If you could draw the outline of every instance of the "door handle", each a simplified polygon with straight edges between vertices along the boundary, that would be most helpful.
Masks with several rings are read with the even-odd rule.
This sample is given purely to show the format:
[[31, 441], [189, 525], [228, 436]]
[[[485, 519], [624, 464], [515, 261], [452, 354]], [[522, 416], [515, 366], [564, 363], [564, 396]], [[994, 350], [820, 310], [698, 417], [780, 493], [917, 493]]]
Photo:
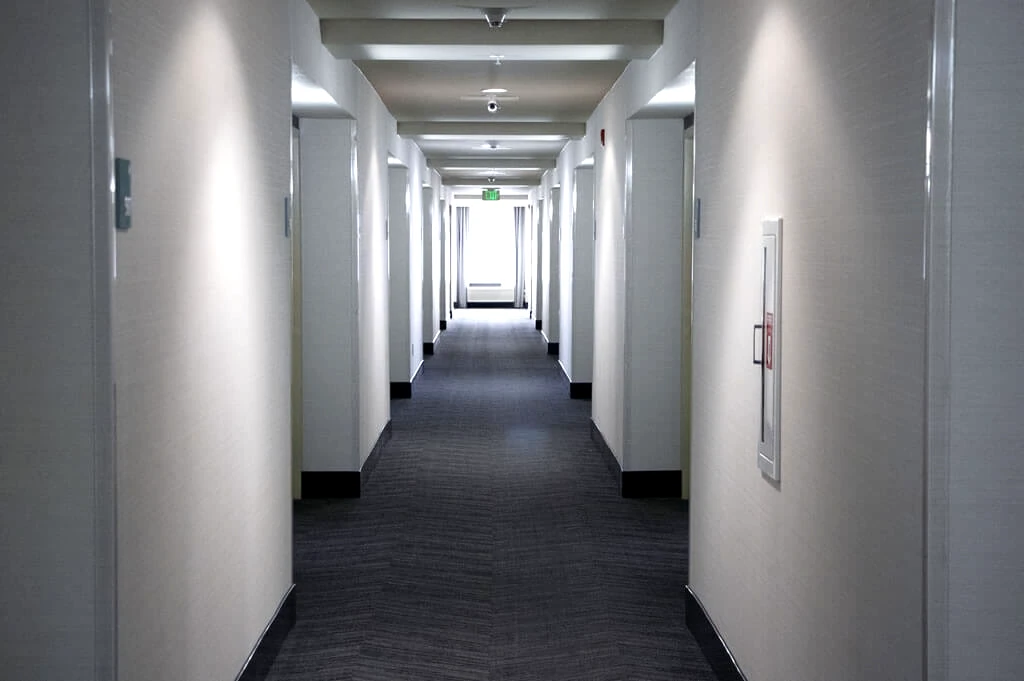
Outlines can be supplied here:
[[[762, 365], [764, 357], [763, 356], [764, 343], [763, 334], [764, 324], [753, 324], [753, 345], [752, 349], [753, 357], [753, 365]], [[757, 339], [758, 331], [761, 331], [762, 339], [762, 356], [759, 360], [756, 355], [757, 345]]]

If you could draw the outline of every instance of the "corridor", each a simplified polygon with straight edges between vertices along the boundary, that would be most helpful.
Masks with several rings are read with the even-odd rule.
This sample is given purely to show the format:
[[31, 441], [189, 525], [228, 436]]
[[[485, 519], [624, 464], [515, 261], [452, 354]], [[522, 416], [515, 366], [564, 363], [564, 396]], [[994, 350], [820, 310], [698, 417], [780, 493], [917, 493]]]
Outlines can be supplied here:
[[525, 310], [458, 310], [414, 386], [413, 399], [392, 401], [393, 434], [360, 499], [297, 502], [294, 519], [297, 619], [268, 678], [273, 681], [476, 679], [538, 681], [707, 680], [714, 678], [684, 622], [688, 518], [683, 502], [669, 499], [623, 499], [589, 432], [590, 402], [569, 400], [567, 385]]

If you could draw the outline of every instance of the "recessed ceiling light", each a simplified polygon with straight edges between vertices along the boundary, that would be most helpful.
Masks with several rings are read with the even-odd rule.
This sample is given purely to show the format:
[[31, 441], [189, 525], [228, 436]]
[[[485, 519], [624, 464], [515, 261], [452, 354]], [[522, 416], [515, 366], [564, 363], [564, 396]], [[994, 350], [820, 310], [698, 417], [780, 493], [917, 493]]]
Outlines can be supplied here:
[[506, 93], [509, 91], [504, 88], [488, 88], [480, 90], [482, 94], [501, 94]]

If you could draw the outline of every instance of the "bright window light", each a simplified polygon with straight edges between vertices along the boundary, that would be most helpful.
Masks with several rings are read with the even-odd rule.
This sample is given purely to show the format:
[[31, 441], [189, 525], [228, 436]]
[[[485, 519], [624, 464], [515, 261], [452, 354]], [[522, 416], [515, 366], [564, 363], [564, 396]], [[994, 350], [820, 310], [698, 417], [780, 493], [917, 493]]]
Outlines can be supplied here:
[[514, 220], [514, 206], [498, 202], [488, 205], [482, 202], [473, 206], [469, 213], [470, 221], [467, 231], [465, 250], [465, 271], [467, 284], [496, 284], [502, 287], [515, 287], [516, 250]]

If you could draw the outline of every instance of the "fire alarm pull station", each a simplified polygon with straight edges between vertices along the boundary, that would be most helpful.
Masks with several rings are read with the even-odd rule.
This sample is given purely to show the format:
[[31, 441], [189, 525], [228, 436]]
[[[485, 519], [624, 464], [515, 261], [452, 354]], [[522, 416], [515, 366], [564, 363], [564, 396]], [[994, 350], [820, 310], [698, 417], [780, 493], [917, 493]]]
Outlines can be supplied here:
[[[755, 364], [760, 367], [761, 409], [757, 453], [758, 467], [769, 479], [780, 481], [780, 445], [781, 363], [780, 342], [781, 312], [782, 218], [773, 218], [762, 222], [762, 254], [761, 323], [754, 324]], [[762, 356], [760, 360], [756, 359], [757, 343], [760, 334]]]

